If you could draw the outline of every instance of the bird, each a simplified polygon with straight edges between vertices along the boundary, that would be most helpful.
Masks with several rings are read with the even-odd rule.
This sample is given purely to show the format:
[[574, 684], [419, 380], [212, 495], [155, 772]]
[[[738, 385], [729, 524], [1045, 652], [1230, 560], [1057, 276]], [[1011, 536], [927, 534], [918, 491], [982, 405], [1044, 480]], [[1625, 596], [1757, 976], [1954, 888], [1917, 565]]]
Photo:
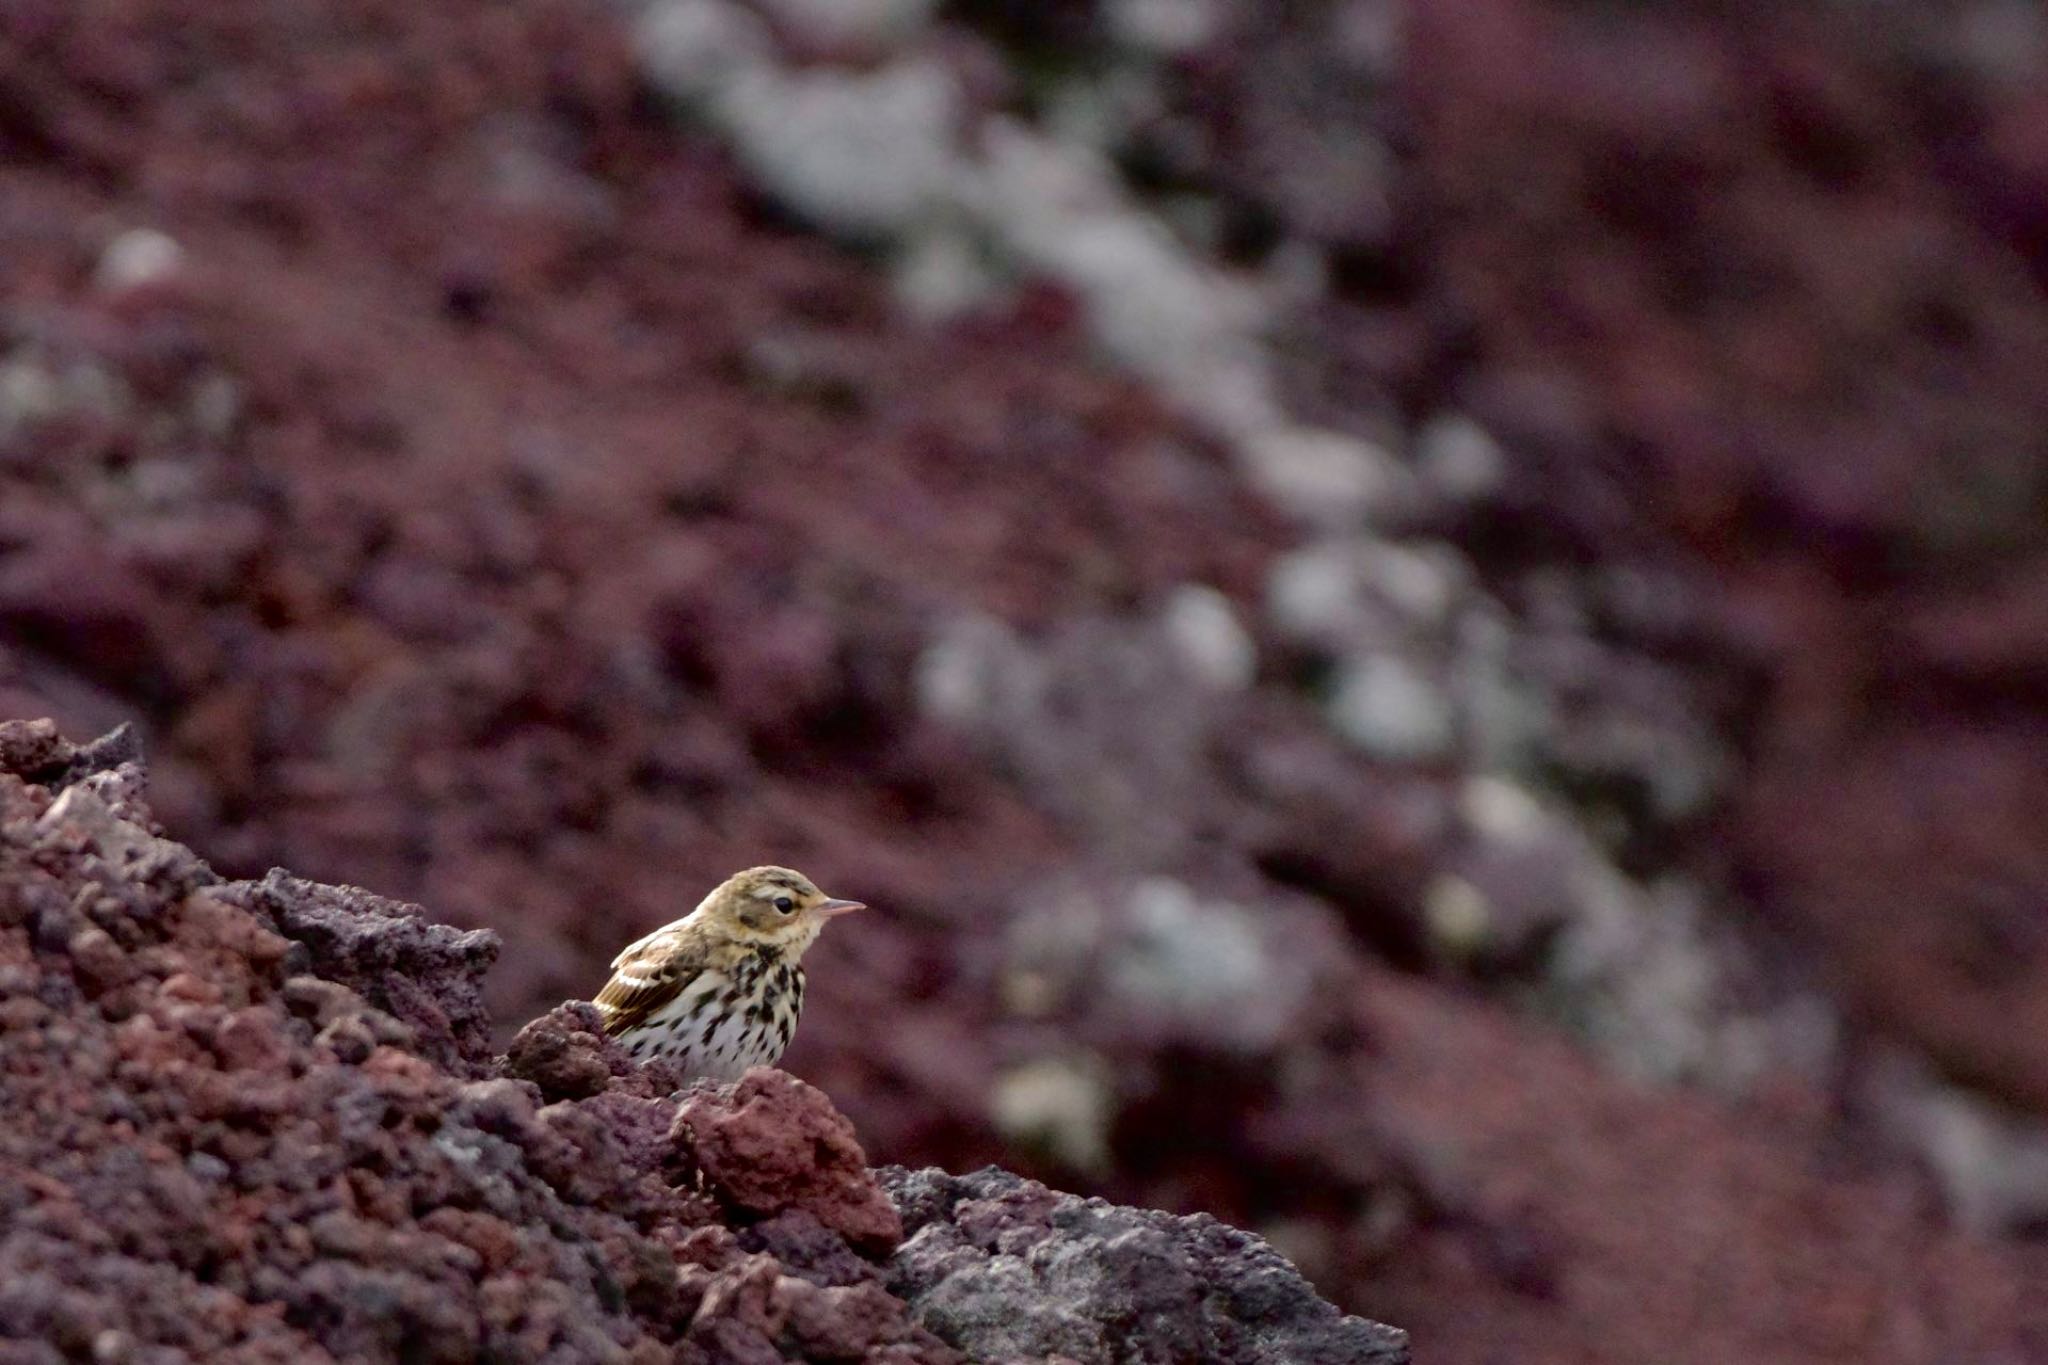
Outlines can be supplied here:
[[637, 1059], [664, 1057], [680, 1065], [686, 1076], [732, 1081], [756, 1065], [773, 1065], [785, 1051], [796, 1028], [806, 984], [801, 959], [830, 919], [867, 907], [862, 902], [828, 897], [804, 874], [786, 867], [758, 866], [735, 873], [704, 898], [691, 913], [656, 930], [623, 949], [611, 963], [612, 976], [594, 999], [604, 1030]]

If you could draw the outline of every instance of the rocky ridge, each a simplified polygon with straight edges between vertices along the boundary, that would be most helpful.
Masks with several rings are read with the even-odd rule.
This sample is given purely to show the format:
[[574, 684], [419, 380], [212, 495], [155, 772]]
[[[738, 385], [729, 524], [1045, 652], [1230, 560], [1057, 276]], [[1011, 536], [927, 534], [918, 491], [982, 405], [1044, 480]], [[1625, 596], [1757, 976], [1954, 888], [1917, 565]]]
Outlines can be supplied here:
[[566, 1005], [527, 1026], [502, 1058], [492, 1055], [479, 991], [497, 936], [432, 923], [415, 907], [284, 875], [229, 883], [154, 825], [131, 737], [73, 747], [47, 722], [0, 724], [0, 1093], [10, 1117], [0, 1130], [0, 1361], [357, 1361], [1004, 1361], [1405, 1361], [1402, 1333], [1336, 1312], [1262, 1241], [1217, 1223], [1085, 1202], [993, 1169], [957, 1179], [937, 1171], [871, 1170], [849, 1124], [820, 1092], [784, 1072], [759, 1069], [730, 1086], [685, 1088], [661, 1065], [637, 1069], [599, 1033], [588, 1005]]

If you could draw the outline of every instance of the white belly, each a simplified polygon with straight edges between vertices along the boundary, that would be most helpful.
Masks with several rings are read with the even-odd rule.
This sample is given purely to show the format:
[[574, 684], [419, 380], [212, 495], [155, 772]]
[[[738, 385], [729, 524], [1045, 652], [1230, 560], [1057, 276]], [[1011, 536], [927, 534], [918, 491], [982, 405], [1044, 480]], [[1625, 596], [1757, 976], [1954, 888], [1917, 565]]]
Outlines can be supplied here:
[[636, 1058], [663, 1056], [680, 1065], [687, 1074], [722, 1080], [736, 1079], [752, 1066], [771, 1065], [782, 1055], [794, 1030], [802, 993], [782, 991], [764, 1003], [758, 987], [752, 997], [729, 1003], [725, 997], [731, 983], [721, 976], [715, 980], [699, 979], [637, 1027], [620, 1036], [619, 1042]]

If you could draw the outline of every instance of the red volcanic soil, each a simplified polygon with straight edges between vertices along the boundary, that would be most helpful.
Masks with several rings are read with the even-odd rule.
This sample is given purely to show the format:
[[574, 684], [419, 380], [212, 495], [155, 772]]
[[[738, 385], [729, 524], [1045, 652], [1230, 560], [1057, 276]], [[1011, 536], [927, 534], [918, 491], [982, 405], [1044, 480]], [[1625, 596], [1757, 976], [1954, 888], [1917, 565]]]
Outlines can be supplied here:
[[[1852, 1014], [2037, 1113], [2047, 1111], [2048, 967], [2048, 772], [2042, 722], [2048, 711], [2048, 384], [2048, 158], [2041, 84], [1957, 59], [1945, 21], [1905, 13], [1852, 33], [1847, 15], [1782, 15], [1756, 6], [1664, 24], [1494, 0], [1433, 10], [1417, 37], [1414, 83], [1422, 210], [1442, 297], [1456, 302], [1479, 358], [1460, 379], [1487, 414], [1541, 456], [1525, 468], [1527, 507], [1575, 553], [1673, 563], [1690, 579], [1702, 645], [1751, 673], [1752, 698], [1737, 734], [1750, 770], [1731, 812], [1733, 853], [1765, 913], [1811, 946]], [[1506, 166], [1543, 166], [1540, 188], [1510, 184]]]
[[[826, 246], [760, 225], [720, 157], [644, 112], [616, 31], [592, 6], [539, 6], [474, 25], [396, 5], [284, 26], [232, 8], [184, 24], [172, 54], [139, 14], [124, 90], [32, 79], [35, 69], [105, 65], [109, 31], [84, 10], [12, 15], [7, 58], [25, 95], [9, 135], [39, 156], [9, 159], [4, 272], [16, 352], [113, 376], [126, 398], [65, 407], [10, 445], [0, 612], [14, 640], [12, 706], [81, 722], [142, 708], [167, 818], [233, 867], [281, 862], [419, 897], [456, 922], [517, 925], [495, 996], [508, 1016], [587, 988], [607, 946], [694, 903], [710, 880], [771, 854], [887, 896], [906, 924], [947, 901], [987, 900], [1014, 869], [1057, 856], [1057, 839], [1006, 787], [908, 714], [906, 681], [926, 621], [969, 606], [1021, 622], [1134, 602], [1190, 578], [1248, 593], [1273, 534], [1209, 453], [1130, 385], [1089, 375], [1071, 343], [1028, 313], [934, 335], [895, 323], [880, 283]], [[138, 220], [174, 235], [186, 261], [173, 282], [114, 294], [90, 287], [98, 248]], [[915, 948], [876, 949], [914, 975]], [[220, 71], [188, 83], [159, 64]]]
[[[639, 85], [615, 15], [596, 3], [255, 5], [15, 0], [0, 31], [0, 716], [56, 716], [73, 735], [138, 720], [164, 826], [232, 876], [275, 865], [422, 903], [435, 918], [505, 938], [484, 992], [496, 1038], [601, 982], [609, 954], [740, 866], [774, 859], [879, 907], [825, 936], [793, 1068], [831, 1093], [878, 1161], [1017, 1164], [990, 1122], [991, 1073], [1052, 1043], [1105, 1058], [1118, 1104], [1099, 1187], [1126, 1200], [1304, 1229], [1326, 1294], [1414, 1331], [1428, 1361], [2048, 1359], [2040, 1248], [1946, 1233], [1914, 1172], [1845, 1150], [1828, 1103], [1791, 1082], [1744, 1109], [1619, 1082], [1530, 1020], [1370, 958], [1416, 965], [1412, 901], [1447, 856], [1445, 775], [1375, 771], [1334, 741], [1283, 677], [1181, 716], [1134, 685], [1077, 733], [1193, 735], [1183, 769], [1134, 740], [1123, 780], [1181, 832], [1170, 863], [1258, 912], [1247, 953], [1299, 996], [1132, 1016], [1060, 944], [1146, 945], [1108, 893], [1139, 871], [1067, 815], [1072, 762], [998, 763], [917, 707], [917, 665], [949, 623], [985, 618], [1058, 648], [1064, 623], [1147, 619], [1177, 584], [1214, 585], [1251, 617], [1288, 531], [1240, 489], [1224, 457], [1135, 383], [1103, 373], [1055, 296], [937, 329], [903, 319], [878, 268], [778, 222], [706, 139], [672, 125]], [[2044, 180], [2000, 104], [1957, 127], [1894, 117], [1944, 105], [1890, 67], [1838, 55], [1822, 36], [1719, 17], [1677, 25], [1497, 0], [1417, 24], [1392, 236], [1344, 232], [1346, 206], [1289, 205], [1259, 177], [1274, 153], [1219, 138], [1214, 178], [1277, 223], [1338, 250], [1337, 293], [1291, 381], [1305, 403], [1343, 412], [1466, 404], [1508, 437], [1519, 462], [1499, 508], [1451, 527], [1506, 598], [1531, 568], [1651, 564], [1685, 585], [1688, 635], [1642, 647], [1713, 714], [1744, 767], [1694, 867], [1729, 867], [1860, 1020], [2017, 1099], [2048, 1109], [2042, 850], [2041, 659], [2041, 563], [2040, 219], [2013, 185]], [[1252, 111], [1292, 67], [1255, 41], [1184, 72], [1197, 109]], [[1050, 1006], [1005, 998], [1008, 934], [1021, 923], [1056, 926]], [[178, 254], [145, 280], [115, 266], [133, 228], [167, 233]], [[2011, 466], [1948, 477], [1940, 433], [2010, 453]], [[1667, 165], [1615, 161], [1650, 109]], [[1732, 221], [1673, 209], [1703, 175]]]

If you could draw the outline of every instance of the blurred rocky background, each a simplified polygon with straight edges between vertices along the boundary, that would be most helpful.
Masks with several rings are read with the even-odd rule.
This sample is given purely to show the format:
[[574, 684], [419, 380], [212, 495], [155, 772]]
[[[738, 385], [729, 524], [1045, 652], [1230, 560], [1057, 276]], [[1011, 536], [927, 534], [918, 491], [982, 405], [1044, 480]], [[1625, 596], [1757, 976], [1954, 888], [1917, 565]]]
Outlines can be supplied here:
[[485, 992], [498, 1037], [599, 982], [611, 953], [746, 863], [786, 861], [878, 909], [820, 944], [792, 1069], [833, 1096], [877, 1162], [1011, 1165], [1063, 1187], [1260, 1230], [1343, 1307], [1408, 1327], [1423, 1361], [2048, 1361], [2048, 173], [2048, 18], [2026, 0], [1699, 4], [918, 0], [333, 0], [14, 0], [0, 9], [0, 716], [52, 716], [75, 737], [138, 724], [162, 824], [232, 877], [271, 867], [363, 885], [506, 940]]

